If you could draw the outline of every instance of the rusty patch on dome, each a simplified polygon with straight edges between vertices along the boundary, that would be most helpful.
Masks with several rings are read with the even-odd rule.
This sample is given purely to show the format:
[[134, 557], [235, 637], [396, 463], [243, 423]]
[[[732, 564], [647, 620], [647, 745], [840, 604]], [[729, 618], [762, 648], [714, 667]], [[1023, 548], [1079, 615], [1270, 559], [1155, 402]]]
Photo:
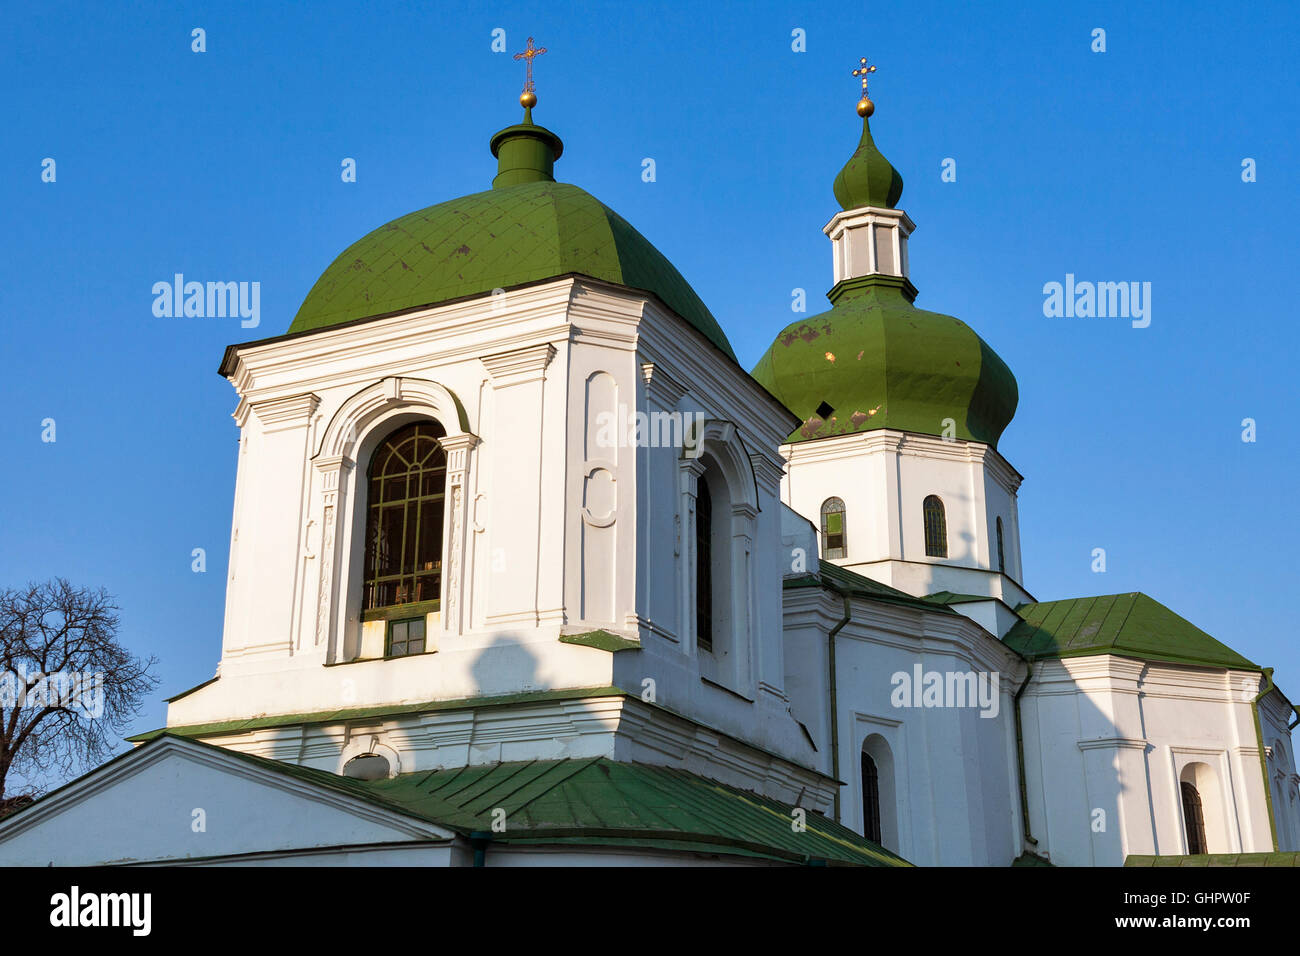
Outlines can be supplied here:
[[463, 245], [453, 251], [453, 255], [467, 255], [471, 252], [470, 248], [466, 245]]
[[826, 422], [815, 414], [808, 418], [800, 428], [800, 433], [803, 437], [808, 438], [814, 437], [817, 433], [826, 423]]

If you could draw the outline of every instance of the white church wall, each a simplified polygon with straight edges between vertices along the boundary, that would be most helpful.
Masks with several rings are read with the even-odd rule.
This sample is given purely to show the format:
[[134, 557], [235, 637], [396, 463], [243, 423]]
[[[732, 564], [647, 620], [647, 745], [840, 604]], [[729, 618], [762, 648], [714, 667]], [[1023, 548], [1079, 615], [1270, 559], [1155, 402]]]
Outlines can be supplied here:
[[[841, 823], [864, 833], [861, 758], [864, 748], [875, 757], [880, 776], [882, 840], [886, 847], [921, 865], [1007, 865], [1021, 851], [1011, 735], [1014, 655], [974, 626], [957, 617], [853, 600], [850, 620], [836, 635], [836, 659], [841, 791]], [[831, 774], [830, 743], [828, 633], [844, 616], [839, 596], [818, 588], [797, 588], [786, 591], [787, 680], [793, 712], [804, 721], [817, 744], [821, 770]], [[899, 696], [896, 689], [912, 681], [918, 664], [923, 674], [986, 675], [997, 683], [992, 705], [985, 709], [945, 697], [938, 706], [925, 706], [913, 696]]]
[[387, 811], [359, 800], [306, 785], [232, 755], [224, 755], [183, 741], [152, 746], [138, 761], [131, 755], [109, 764], [75, 788], [53, 796], [0, 826], [0, 863], [7, 866], [98, 865], [227, 856], [239, 854], [401, 842], [451, 841], [452, 834], [435, 826]]
[[[787, 559], [780, 544], [779, 443], [792, 424], [789, 415], [728, 359], [654, 304], [616, 286], [563, 280], [496, 297], [241, 348], [232, 373], [246, 418], [247, 449], [241, 456], [228, 632], [232, 649], [242, 650], [244, 625], [281, 641], [259, 656], [227, 654], [219, 680], [172, 703], [170, 726], [242, 719], [255, 699], [261, 714], [308, 714], [348, 708], [463, 700], [547, 689], [622, 686], [637, 694], [652, 686], [661, 706], [801, 767], [812, 764], [812, 748], [787, 708], [778, 582]], [[364, 643], [361, 617], [365, 476], [372, 450], [392, 428], [420, 416], [436, 417], [449, 435], [442, 608], [430, 618], [429, 653], [389, 660], [367, 658], [381, 642]], [[599, 416], [644, 410], [653, 404], [706, 422], [703, 463], [722, 468], [736, 492], [734, 513], [718, 520], [727, 547], [729, 646], [701, 662], [693, 637], [692, 514], [684, 487], [693, 466], [678, 447], [633, 447], [600, 437]], [[295, 755], [283, 735], [262, 733], [224, 743], [324, 767], [338, 759], [341, 741], [327, 733]], [[624, 656], [559, 642], [559, 636], [597, 629], [642, 641], [643, 651]], [[570, 754], [570, 749], [524, 740], [512, 751], [521, 758]], [[415, 766], [450, 758], [444, 743], [436, 757], [417, 743]], [[274, 454], [256, 412], [274, 409]], [[277, 472], [275, 481], [254, 481], [268, 468]], [[388, 733], [400, 748], [405, 731]], [[264, 606], [279, 616], [262, 620]]]
[[1296, 713], [1280, 692], [1275, 689], [1260, 701], [1259, 712], [1266, 751], [1266, 764], [1269, 774], [1270, 790], [1279, 850], [1300, 853], [1300, 774], [1297, 774], [1293, 744], [1289, 723], [1296, 719]]
[[1209, 853], [1267, 852], [1272, 846], [1250, 701], [1241, 690], [1243, 679], [1258, 691], [1259, 675], [1146, 663], [1107, 655], [1040, 662], [1022, 703], [1025, 731], [1025, 759], [1033, 835], [1053, 862], [1066, 865], [1120, 865], [1131, 854], [1178, 854], [1188, 852], [1179, 783], [1188, 779], [1201, 791]]
[[[846, 556], [834, 562], [920, 597], [940, 590], [996, 596], [1013, 607], [1031, 598], [1018, 583], [1022, 576], [1016, 494], [1021, 478], [995, 451], [983, 444], [885, 429], [782, 446], [789, 462], [781, 493], [786, 504], [819, 526], [822, 503], [836, 496], [845, 501]], [[943, 502], [947, 535], [947, 557], [926, 555], [923, 503], [932, 494]], [[997, 572], [996, 521], [1002, 517], [1006, 575]]]

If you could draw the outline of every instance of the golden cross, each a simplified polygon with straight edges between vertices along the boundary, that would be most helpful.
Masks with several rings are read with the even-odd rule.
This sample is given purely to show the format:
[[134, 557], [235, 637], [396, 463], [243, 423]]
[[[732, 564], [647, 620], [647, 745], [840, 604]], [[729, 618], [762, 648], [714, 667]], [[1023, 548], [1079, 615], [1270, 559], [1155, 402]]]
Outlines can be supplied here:
[[877, 70], [876, 65], [867, 66], [867, 58], [863, 57], [860, 60], [860, 67], [852, 71], [851, 75], [861, 78], [862, 90], [863, 97], [867, 95], [868, 82], [868, 76]]
[[534, 48], [534, 38], [528, 36], [525, 51], [514, 55], [515, 60], [525, 59], [526, 65], [526, 82], [523, 89], [524, 92], [534, 92], [534, 84], [532, 76], [533, 64], [533, 59], [547, 52], [547, 48]]

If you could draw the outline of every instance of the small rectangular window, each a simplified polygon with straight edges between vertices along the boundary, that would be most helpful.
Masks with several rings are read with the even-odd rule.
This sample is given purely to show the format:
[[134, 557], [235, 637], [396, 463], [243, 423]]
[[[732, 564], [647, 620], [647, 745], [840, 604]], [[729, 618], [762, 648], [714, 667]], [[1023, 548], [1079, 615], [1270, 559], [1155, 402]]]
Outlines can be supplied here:
[[387, 657], [405, 656], [424, 653], [426, 620], [424, 617], [410, 619], [389, 621]]

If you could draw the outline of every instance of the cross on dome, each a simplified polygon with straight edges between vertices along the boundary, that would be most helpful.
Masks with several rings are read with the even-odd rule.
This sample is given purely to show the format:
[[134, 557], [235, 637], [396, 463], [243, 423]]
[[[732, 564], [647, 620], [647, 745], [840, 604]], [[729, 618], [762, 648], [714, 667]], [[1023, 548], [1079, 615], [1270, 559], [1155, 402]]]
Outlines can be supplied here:
[[864, 118], [869, 117], [874, 111], [874, 105], [868, 97], [868, 81], [869, 75], [878, 69], [875, 65], [868, 66], [868, 61], [866, 57], [860, 57], [860, 67], [850, 72], [855, 77], [861, 78], [861, 97], [857, 105], [858, 114]]
[[521, 105], [529, 109], [536, 103], [536, 97], [533, 78], [533, 61], [536, 57], [546, 53], [547, 48], [534, 48], [534, 37], [527, 37], [525, 50], [514, 55], [513, 59], [517, 60], [524, 59], [526, 66], [526, 80], [520, 98]]

